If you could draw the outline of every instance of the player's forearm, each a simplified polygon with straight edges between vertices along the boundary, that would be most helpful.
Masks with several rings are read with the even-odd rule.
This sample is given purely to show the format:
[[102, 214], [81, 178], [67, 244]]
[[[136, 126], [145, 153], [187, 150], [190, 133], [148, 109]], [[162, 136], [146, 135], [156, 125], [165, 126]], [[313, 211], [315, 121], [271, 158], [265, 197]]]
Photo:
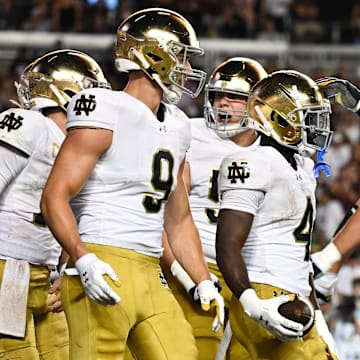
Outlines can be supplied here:
[[165, 231], [163, 231], [162, 242], [163, 250], [163, 254], [161, 258], [161, 264], [169, 268], [170, 268], [172, 263], [176, 260], [171, 248], [168, 242], [167, 235]]
[[78, 232], [77, 224], [70, 206], [69, 206], [68, 202], [62, 202], [58, 199], [50, 195], [45, 191], [41, 201], [41, 210], [47, 225], [56, 239], [69, 256], [75, 261], [80, 257], [88, 252], [85, 246], [81, 241]]
[[210, 279], [210, 275], [208, 269], [203, 253], [198, 232], [193, 222], [191, 215], [189, 213], [189, 216], [185, 217], [182, 222], [175, 227], [170, 227], [171, 231], [167, 231], [168, 240], [173, 254], [177, 260], [183, 267], [196, 284], [200, 283], [201, 281]]
[[347, 257], [354, 249], [360, 245], [360, 213], [358, 210], [348, 221], [346, 224], [333, 240], [334, 245], [335, 245], [343, 257]]
[[216, 260], [220, 270], [224, 277], [226, 283], [234, 295], [238, 298], [240, 297], [244, 290], [251, 287], [246, 266], [242, 256], [240, 254], [240, 249], [236, 249], [230, 246], [222, 246], [223, 241], [222, 243], [221, 239], [217, 238], [216, 245]]
[[216, 237], [216, 258], [218, 266], [224, 277], [225, 282], [238, 299], [242, 293], [247, 289], [251, 287], [245, 262], [241, 254], [241, 251], [248, 237], [252, 225], [253, 217], [251, 214], [234, 210], [222, 209], [219, 213]]

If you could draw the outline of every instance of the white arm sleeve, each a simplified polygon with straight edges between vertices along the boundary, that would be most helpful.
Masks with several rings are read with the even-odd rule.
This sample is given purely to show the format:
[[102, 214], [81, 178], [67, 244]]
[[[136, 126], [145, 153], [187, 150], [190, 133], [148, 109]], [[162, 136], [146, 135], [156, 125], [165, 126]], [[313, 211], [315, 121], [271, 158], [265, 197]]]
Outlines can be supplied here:
[[0, 145], [0, 195], [12, 181], [20, 172], [25, 166], [27, 161], [27, 158], [19, 153], [8, 148]]

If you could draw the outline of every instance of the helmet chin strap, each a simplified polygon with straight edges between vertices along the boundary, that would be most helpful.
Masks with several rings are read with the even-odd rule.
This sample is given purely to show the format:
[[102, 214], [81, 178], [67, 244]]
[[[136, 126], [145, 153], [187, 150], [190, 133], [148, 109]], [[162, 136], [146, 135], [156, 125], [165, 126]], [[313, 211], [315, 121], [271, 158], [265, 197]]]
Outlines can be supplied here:
[[165, 86], [157, 73], [153, 73], [155, 74], [152, 74], [153, 78], [154, 81], [159, 85], [163, 92], [163, 99], [166, 103], [173, 104], [177, 104], [180, 100], [182, 95], [182, 91], [174, 85]]
[[297, 145], [298, 153], [302, 156], [306, 157], [310, 157], [314, 155], [316, 151], [316, 150], [307, 146], [302, 143], [301, 143]]

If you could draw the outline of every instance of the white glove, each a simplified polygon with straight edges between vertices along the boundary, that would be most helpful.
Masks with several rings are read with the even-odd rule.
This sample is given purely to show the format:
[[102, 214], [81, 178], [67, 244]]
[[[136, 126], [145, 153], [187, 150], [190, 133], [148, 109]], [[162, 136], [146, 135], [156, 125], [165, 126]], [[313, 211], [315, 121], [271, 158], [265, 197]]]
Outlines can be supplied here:
[[327, 358], [330, 360], [338, 360], [339, 356], [338, 351], [336, 347], [336, 344], [324, 318], [322, 311], [318, 309], [319, 310], [315, 310], [315, 325], [318, 332], [318, 333], [327, 346], [327, 353], [328, 351], [330, 357]]
[[[219, 280], [216, 275], [210, 273], [211, 280], [207, 280], [200, 282], [198, 287], [183, 268], [175, 259], [171, 265], [171, 272], [173, 276], [177, 278], [179, 282], [183, 285], [185, 289], [191, 296], [194, 301], [200, 300], [201, 306], [203, 310], [208, 311], [211, 307], [215, 307], [217, 313], [212, 326], [213, 331], [217, 332], [220, 328], [224, 321], [224, 301], [222, 297], [219, 293], [220, 285], [215, 285], [215, 282], [219, 284]], [[200, 291], [199, 286], [202, 285], [202, 295], [200, 295]], [[210, 286], [206, 285], [208, 281], [212, 285]], [[213, 294], [214, 289], [217, 294]]]
[[250, 288], [241, 293], [239, 300], [243, 307], [246, 314], [251, 318], [257, 321], [270, 331], [275, 336], [283, 342], [299, 339], [303, 334], [303, 325], [299, 323], [290, 320], [282, 316], [278, 311], [280, 305], [290, 300], [289, 295], [282, 295], [269, 299], [263, 300], [258, 297], [254, 289]]
[[215, 307], [216, 315], [212, 324], [212, 330], [215, 332], [219, 331], [220, 327], [224, 324], [224, 318], [225, 314], [223, 297], [220, 294], [212, 281], [213, 280], [203, 280], [197, 286], [199, 298], [200, 299], [201, 307], [204, 311], [208, 311]]
[[[217, 276], [214, 274], [210, 272], [210, 278], [218, 292], [220, 293], [222, 289], [220, 282]], [[200, 299], [199, 295], [199, 291], [197, 286], [195, 286], [188, 291], [191, 296], [192, 296], [193, 300], [193, 301], [197, 301]]]
[[98, 259], [94, 253], [88, 253], [77, 260], [75, 264], [80, 276], [83, 287], [89, 297], [94, 301], [105, 306], [108, 305], [113, 305], [119, 302], [120, 298], [111, 288], [104, 279], [103, 275], [108, 275], [113, 281], [116, 286], [120, 286], [119, 280], [118, 276], [110, 265]]
[[331, 298], [334, 292], [334, 288], [338, 277], [337, 274], [331, 272], [327, 272], [321, 276], [314, 279], [314, 285], [317, 299], [318, 299], [319, 304], [321, 304], [326, 303], [331, 301]]

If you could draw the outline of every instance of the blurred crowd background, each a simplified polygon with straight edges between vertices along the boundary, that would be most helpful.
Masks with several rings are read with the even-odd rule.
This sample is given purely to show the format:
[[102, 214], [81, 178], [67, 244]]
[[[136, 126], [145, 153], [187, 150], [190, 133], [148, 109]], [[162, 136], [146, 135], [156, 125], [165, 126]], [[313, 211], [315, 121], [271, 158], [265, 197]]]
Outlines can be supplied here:
[[[45, 52], [70, 46], [63, 40], [65, 35], [86, 35], [86, 41], [76, 48], [87, 52], [101, 63], [108, 78], [116, 89], [121, 89], [127, 79], [115, 73], [113, 65], [113, 46], [91, 48], [92, 39], [99, 34], [107, 35], [111, 40], [120, 21], [135, 10], [155, 6], [170, 8], [187, 17], [192, 23], [200, 38], [200, 44], [205, 43], [211, 50], [203, 57], [195, 60], [195, 65], [209, 72], [220, 62], [229, 56], [250, 56], [261, 62], [269, 72], [285, 68], [296, 69], [305, 72], [315, 79], [324, 76], [336, 76], [347, 78], [360, 86], [360, 0], [345, 0], [341, 2], [324, 0], [125, 0], [0, 0], [0, 61], [0, 111], [12, 106], [8, 99], [17, 99], [14, 84], [24, 68], [31, 60]], [[331, 147], [324, 158], [331, 164], [332, 177], [321, 175], [317, 192], [318, 204], [314, 238], [314, 250], [329, 242], [337, 225], [360, 195], [360, 118], [355, 114], [335, 105], [332, 116], [332, 122], [335, 133]], [[329, 322], [342, 353], [342, 359], [360, 359], [360, 252], [355, 251], [340, 273], [333, 302], [325, 307]], [[179, 106], [191, 117], [202, 115], [203, 97], [193, 100], [185, 96]], [[38, 34], [40, 40], [48, 34], [59, 34], [51, 46], [34, 46], [27, 41], [27, 34]], [[12, 41], [15, 32], [23, 35], [23, 40], [16, 43]], [[254, 52], [246, 51], [251, 47]]]

